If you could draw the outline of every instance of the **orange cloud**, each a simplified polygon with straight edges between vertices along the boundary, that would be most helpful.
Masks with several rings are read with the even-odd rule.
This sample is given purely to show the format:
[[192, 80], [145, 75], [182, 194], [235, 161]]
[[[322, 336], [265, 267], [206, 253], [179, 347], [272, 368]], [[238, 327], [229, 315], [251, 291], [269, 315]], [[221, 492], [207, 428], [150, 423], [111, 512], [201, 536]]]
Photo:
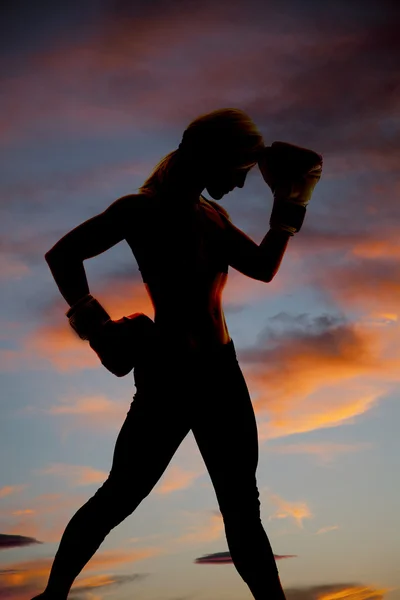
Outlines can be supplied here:
[[54, 543], [58, 543], [69, 519], [72, 515], [88, 498], [83, 495], [44, 494], [29, 500], [29, 508], [25, 508], [27, 503], [21, 499], [15, 507], [15, 501], [12, 507], [4, 509], [1, 514], [1, 531], [6, 534], [23, 535], [37, 539], [41, 542]]
[[[255, 413], [268, 414], [268, 422], [261, 422], [258, 427], [260, 440], [264, 440], [349, 423], [356, 417], [371, 409], [383, 395], [387, 393], [399, 379], [400, 356], [387, 357], [387, 347], [395, 343], [387, 327], [384, 336], [381, 330], [362, 321], [351, 324], [333, 320], [329, 317], [317, 318], [309, 322], [304, 322], [298, 317], [288, 322], [286, 333], [260, 334], [258, 349], [240, 351], [240, 360], [254, 403]], [[117, 403], [102, 396], [63, 399], [61, 403], [46, 410], [51, 415], [70, 415], [78, 425], [107, 427], [120, 425], [126, 411], [126, 404]], [[327, 448], [322, 460], [328, 461]], [[177, 483], [170, 482], [172, 487]]]
[[[2, 579], [2, 586], [0, 590], [7, 589], [10, 597], [19, 600], [26, 598], [28, 594], [33, 595], [33, 592], [38, 592], [43, 590], [46, 584], [53, 560], [49, 558], [42, 558], [25, 561], [3, 564]], [[151, 557], [156, 556], [162, 552], [159, 548], [150, 548], [141, 550], [97, 552], [85, 568], [85, 572], [99, 569], [107, 569], [114, 568]], [[75, 583], [71, 589], [71, 593], [84, 587], [98, 587], [101, 585], [110, 585], [113, 579], [115, 583], [122, 576], [116, 575], [115, 577], [104, 574], [94, 578], [86, 577], [78, 577]]]
[[200, 472], [187, 471], [180, 467], [172, 465], [168, 469], [162, 478], [161, 484], [156, 487], [154, 491], [159, 494], [167, 494], [175, 491], [189, 488], [193, 484], [195, 480], [203, 474], [204, 470]]
[[[0, 355], [2, 359], [3, 370], [14, 371], [24, 368], [39, 370], [49, 366], [53, 369], [60, 372], [79, 371], [85, 369], [106, 369], [101, 364], [99, 359], [87, 342], [81, 340], [69, 326], [65, 313], [68, 307], [62, 299], [58, 299], [46, 311], [49, 316], [47, 322], [29, 332], [20, 343], [20, 348], [16, 350], [0, 350]], [[154, 309], [145, 287], [141, 280], [131, 283], [131, 275], [127, 275], [127, 281], [121, 280], [107, 283], [100, 288], [91, 287], [91, 292], [99, 301], [114, 319], [137, 312], [142, 312], [154, 320]], [[228, 309], [248, 304], [271, 295], [271, 291], [278, 294], [283, 283], [273, 282], [269, 287], [264, 283], [256, 281], [246, 277], [232, 269], [224, 293], [224, 305]]]
[[[65, 431], [69, 431], [71, 424], [75, 427], [110, 429], [114, 429], [121, 426], [129, 407], [125, 402], [117, 402], [114, 400], [110, 400], [104, 396], [95, 395], [78, 398], [63, 398], [59, 404], [52, 406], [44, 411], [50, 415], [57, 416], [69, 417], [71, 420], [69, 425], [63, 418], [63, 424]], [[34, 409], [29, 407], [31, 413]]]
[[389, 590], [384, 588], [380, 589], [376, 589], [369, 587], [357, 586], [349, 587], [338, 591], [327, 593], [321, 596], [321, 600], [342, 600], [346, 599], [355, 600], [380, 600]]
[[[57, 300], [56, 304], [49, 308], [49, 314], [56, 315], [50, 324], [44, 324], [33, 330], [23, 339], [19, 350], [0, 350], [4, 360], [5, 370], [13, 371], [24, 368], [42, 369], [49, 365], [54, 369], [61, 372], [75, 370], [103, 368], [99, 359], [86, 341], [82, 341], [71, 328], [65, 315], [68, 306], [61, 300]], [[102, 289], [91, 291], [114, 319], [137, 312], [142, 312], [154, 319], [154, 310], [150, 299], [142, 283], [112, 283], [111, 292], [109, 283]]]
[[371, 259], [383, 258], [384, 259], [400, 259], [399, 227], [391, 228], [386, 229], [384, 237], [378, 237], [371, 234], [368, 238], [353, 245], [352, 252], [356, 257]]
[[72, 465], [57, 463], [38, 471], [39, 474], [46, 475], [53, 475], [64, 478], [70, 481], [71, 484], [75, 486], [89, 485], [95, 483], [102, 483], [107, 479], [108, 473], [104, 471], [96, 470], [90, 467], [84, 466]]
[[[377, 313], [388, 313], [397, 315], [399, 308], [400, 286], [400, 262], [393, 257], [381, 256], [370, 258], [364, 256], [339, 267], [331, 266], [328, 273], [322, 269], [315, 273], [314, 283], [323, 289], [342, 307], [346, 310], [352, 309], [364, 314]], [[368, 252], [378, 252], [377, 246], [369, 246]], [[362, 253], [367, 254], [365, 246]], [[379, 245], [381, 251], [383, 246]]]
[[268, 496], [270, 501], [277, 506], [276, 511], [269, 518], [269, 520], [278, 519], [292, 518], [300, 528], [303, 528], [303, 520], [312, 517], [311, 511], [310, 510], [305, 502], [288, 502], [276, 494], [269, 494]]
[[73, 369], [92, 369], [99, 366], [99, 360], [87, 343], [79, 339], [69, 327], [67, 320], [64, 323], [56, 326], [41, 326], [34, 332], [25, 339], [24, 347], [25, 355], [29, 355], [37, 358], [45, 358], [57, 371], [64, 372]]
[[[261, 338], [259, 349], [242, 351], [243, 364], [248, 384], [255, 402], [254, 406], [256, 413], [268, 413], [269, 421], [259, 425], [260, 440], [339, 425], [347, 422], [370, 409], [382, 395], [390, 390], [394, 377], [398, 381], [398, 361], [389, 364], [382, 355], [381, 340], [374, 330], [359, 324], [325, 323], [322, 319], [319, 326], [317, 318], [314, 326], [312, 322], [300, 329], [273, 337], [264, 350]], [[386, 380], [389, 373], [392, 381]]]
[[375, 588], [371, 586], [364, 586], [357, 584], [339, 584], [329, 584], [314, 586], [308, 586], [292, 588], [285, 588], [285, 594], [289, 600], [382, 600], [394, 588]]
[[12, 514], [17, 516], [22, 515], [34, 514], [35, 512], [34, 510], [30, 509], [22, 509], [24, 510], [19, 510], [13, 511], [13, 513]]
[[0, 490], [0, 498], [3, 498], [12, 494], [17, 493], [21, 491], [27, 487], [27, 484], [23, 484], [21, 485], [7, 486], [3, 486]]
[[90, 570], [94, 570], [116, 568], [121, 565], [130, 564], [128, 563], [144, 560], [156, 556], [167, 553], [163, 548], [157, 547], [151, 547], [145, 548], [124, 551], [118, 550], [113, 550], [101, 552], [97, 552], [91, 559], [89, 564]]
[[[364, 206], [357, 205], [353, 210], [362, 211], [366, 229], [354, 232], [342, 225], [343, 215], [332, 215], [332, 231], [307, 230], [297, 239], [290, 256], [296, 251], [302, 283], [313, 288], [317, 293], [338, 305], [339, 309], [346, 313], [350, 311], [365, 317], [380, 315], [392, 315], [392, 320], [397, 320], [399, 302], [400, 260], [400, 246], [399, 242], [400, 230], [393, 217], [388, 225], [388, 215], [394, 211], [388, 203], [385, 207], [381, 207], [382, 223], [377, 215], [375, 223], [368, 228], [367, 212]], [[356, 218], [349, 215], [349, 222]]]

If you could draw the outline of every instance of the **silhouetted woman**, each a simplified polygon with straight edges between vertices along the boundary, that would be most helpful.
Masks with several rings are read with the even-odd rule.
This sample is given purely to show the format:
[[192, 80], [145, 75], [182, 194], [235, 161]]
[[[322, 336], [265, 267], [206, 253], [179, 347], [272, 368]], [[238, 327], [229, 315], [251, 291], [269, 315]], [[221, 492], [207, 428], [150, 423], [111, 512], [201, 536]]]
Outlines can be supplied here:
[[[229, 265], [253, 279], [269, 283], [277, 272], [290, 237], [300, 229], [312, 191], [321, 174], [322, 157], [309, 150], [277, 141], [268, 148], [252, 120], [241, 110], [228, 108], [202, 115], [188, 125], [178, 149], [161, 160], [138, 193], [119, 198], [106, 210], [69, 232], [45, 256], [61, 293], [71, 307], [96, 303], [89, 293], [83, 261], [99, 254], [125, 239], [133, 251], [155, 311], [152, 326], [156, 334], [150, 345], [145, 344], [134, 366], [135, 396], [117, 439], [110, 476], [94, 495], [77, 512], [66, 527], [54, 560], [45, 592], [36, 598], [64, 600], [77, 576], [99, 547], [109, 532], [133, 512], [158, 482], [184, 438], [191, 429], [213, 484], [224, 523], [227, 542], [234, 565], [256, 600], [281, 600], [285, 598], [271, 546], [260, 519], [260, 504], [256, 478], [258, 459], [257, 425], [250, 397], [225, 320], [221, 302]], [[275, 195], [269, 230], [259, 246], [233, 225], [227, 212], [216, 202], [236, 187], [243, 188], [248, 171], [256, 164]], [[84, 318], [92, 323], [97, 317], [89, 308]], [[205, 199], [201, 194], [205, 188], [214, 200]]]

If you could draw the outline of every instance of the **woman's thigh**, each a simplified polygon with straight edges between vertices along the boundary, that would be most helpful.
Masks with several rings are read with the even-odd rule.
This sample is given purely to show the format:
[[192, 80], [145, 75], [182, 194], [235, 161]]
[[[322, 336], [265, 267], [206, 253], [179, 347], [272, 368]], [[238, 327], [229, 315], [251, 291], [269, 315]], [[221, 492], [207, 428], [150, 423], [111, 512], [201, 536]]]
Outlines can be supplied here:
[[260, 507], [256, 478], [256, 472], [258, 464], [258, 435], [255, 415], [247, 385], [236, 358], [231, 354], [209, 365], [208, 370], [204, 367], [204, 375], [203, 382], [192, 419], [192, 430], [213, 484], [220, 507], [222, 512], [244, 508], [256, 508]]
[[114, 452], [112, 466], [109, 477], [109, 481], [130, 490], [136, 495], [143, 497], [149, 494], [163, 474], [179, 446], [190, 430], [190, 420], [178, 386], [174, 386], [172, 379], [166, 371], [150, 364], [135, 371], [136, 392], [116, 442]]

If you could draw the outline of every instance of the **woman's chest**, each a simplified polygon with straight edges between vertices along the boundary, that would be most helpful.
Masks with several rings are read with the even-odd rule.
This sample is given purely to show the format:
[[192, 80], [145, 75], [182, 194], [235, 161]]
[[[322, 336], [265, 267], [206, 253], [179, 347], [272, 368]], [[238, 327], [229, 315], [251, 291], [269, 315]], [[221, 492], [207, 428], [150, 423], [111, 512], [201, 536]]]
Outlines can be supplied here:
[[224, 223], [215, 210], [204, 205], [200, 205], [196, 210], [181, 212], [173, 205], [169, 210], [164, 206], [160, 211], [150, 206], [141, 223], [137, 223], [131, 236], [127, 240], [134, 254], [143, 277], [144, 281], [157, 275], [165, 276], [187, 272], [195, 276], [202, 274], [212, 275], [219, 272], [227, 272], [227, 263], [224, 250]]

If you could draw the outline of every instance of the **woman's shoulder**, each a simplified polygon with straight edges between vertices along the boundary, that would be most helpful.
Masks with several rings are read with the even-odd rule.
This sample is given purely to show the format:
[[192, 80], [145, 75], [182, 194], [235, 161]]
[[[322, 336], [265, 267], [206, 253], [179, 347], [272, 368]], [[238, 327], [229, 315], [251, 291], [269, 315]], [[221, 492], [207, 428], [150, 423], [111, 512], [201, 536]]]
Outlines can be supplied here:
[[131, 193], [121, 197], [118, 201], [120, 204], [124, 206], [131, 215], [139, 216], [148, 213], [150, 207], [154, 204], [155, 198], [151, 195], [139, 192], [137, 193]]

